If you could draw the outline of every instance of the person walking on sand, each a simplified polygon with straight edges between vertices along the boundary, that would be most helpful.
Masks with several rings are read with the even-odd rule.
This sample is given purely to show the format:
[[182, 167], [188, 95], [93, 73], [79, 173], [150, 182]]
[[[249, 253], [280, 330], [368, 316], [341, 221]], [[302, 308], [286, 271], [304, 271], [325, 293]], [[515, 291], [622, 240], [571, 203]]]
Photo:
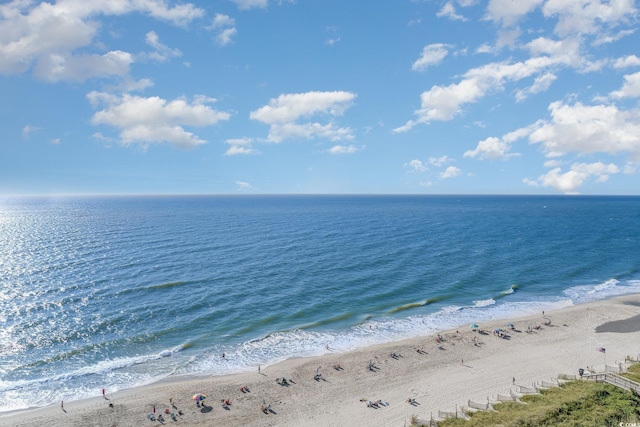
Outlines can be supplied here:
[[105, 390], [106, 389], [102, 388], [102, 394], [103, 398], [105, 398], [106, 400]]
[[261, 371], [261, 367], [259, 364], [258, 368], [258, 372], [260, 375]]
[[65, 411], [64, 410], [64, 403], [65, 402], [61, 401], [61, 410]]
[[463, 359], [461, 359], [460, 364], [461, 365], [465, 364], [464, 363]]

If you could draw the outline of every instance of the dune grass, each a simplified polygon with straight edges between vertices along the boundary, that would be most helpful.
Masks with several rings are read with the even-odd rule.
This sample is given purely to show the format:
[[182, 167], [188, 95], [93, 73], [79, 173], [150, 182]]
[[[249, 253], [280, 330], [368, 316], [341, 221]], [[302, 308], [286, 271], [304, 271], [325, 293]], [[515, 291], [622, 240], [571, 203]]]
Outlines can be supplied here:
[[525, 395], [521, 400], [526, 404], [515, 402], [505, 402], [494, 405], [495, 411], [481, 411], [470, 413], [470, 420], [456, 419], [450, 419], [437, 423], [441, 427], [482, 427], [491, 426], [514, 427], [530, 427], [559, 426], [563, 427], [594, 426], [617, 426], [621, 422], [629, 423], [634, 422], [640, 422], [640, 396], [607, 384], [582, 381], [573, 381], [556, 388], [545, 390], [539, 395]]
[[629, 367], [628, 366], [627, 372], [621, 375], [633, 381], [640, 383], [640, 364], [635, 364]]

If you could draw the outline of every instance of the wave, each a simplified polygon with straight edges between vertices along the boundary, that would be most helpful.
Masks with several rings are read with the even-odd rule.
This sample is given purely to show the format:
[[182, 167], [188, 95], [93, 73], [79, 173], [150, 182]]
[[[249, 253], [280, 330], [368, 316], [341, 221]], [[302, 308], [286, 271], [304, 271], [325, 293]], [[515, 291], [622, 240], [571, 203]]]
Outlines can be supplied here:
[[77, 369], [44, 378], [37, 378], [28, 380], [12, 381], [0, 381], [0, 392], [5, 392], [25, 388], [36, 389], [41, 385], [47, 383], [63, 383], [78, 379], [83, 377], [95, 375], [103, 375], [111, 373], [120, 369], [171, 356], [191, 346], [188, 344], [183, 344], [172, 348], [163, 350], [157, 353], [130, 357], [123, 357], [112, 359], [106, 359], [92, 364], [88, 364]]
[[[235, 344], [216, 344], [210, 347], [196, 350], [191, 342], [150, 354], [105, 360], [50, 377], [16, 381], [0, 380], [0, 391], [6, 399], [0, 411], [12, 410], [34, 405], [51, 404], [50, 391], [53, 383], [66, 385], [77, 399], [95, 394], [95, 384], [104, 383], [111, 391], [157, 381], [171, 375], [198, 374], [224, 374], [254, 370], [258, 365], [265, 366], [293, 357], [304, 357], [351, 350], [371, 345], [412, 337], [429, 335], [440, 331], [465, 327], [473, 322], [478, 324], [497, 319], [509, 319], [565, 307], [589, 300], [602, 299], [621, 294], [640, 293], [640, 280], [633, 280], [622, 283], [615, 278], [604, 282], [568, 288], [560, 295], [499, 299], [489, 298], [465, 304], [443, 306], [429, 313], [419, 313], [404, 317], [388, 316], [379, 317], [364, 316], [362, 322], [345, 329], [318, 331], [317, 327], [347, 320], [353, 317], [353, 313], [346, 313], [308, 324], [301, 328], [269, 333], [259, 338]], [[445, 295], [429, 300], [397, 307], [407, 310], [415, 306], [422, 306], [446, 300]], [[223, 351], [227, 354], [225, 360], [220, 357]]]
[[620, 295], [629, 294], [640, 293], [640, 280], [629, 280], [622, 282], [617, 279], [613, 278], [600, 283], [593, 284], [574, 286], [564, 290], [563, 293], [577, 303], [588, 302], [612, 297]]
[[418, 307], [422, 307], [446, 300], [446, 299], [450, 298], [450, 295], [444, 295], [440, 296], [429, 298], [427, 300], [419, 302], [405, 304], [391, 309], [391, 310], [387, 311], [387, 314], [393, 314], [407, 310], [413, 309]]

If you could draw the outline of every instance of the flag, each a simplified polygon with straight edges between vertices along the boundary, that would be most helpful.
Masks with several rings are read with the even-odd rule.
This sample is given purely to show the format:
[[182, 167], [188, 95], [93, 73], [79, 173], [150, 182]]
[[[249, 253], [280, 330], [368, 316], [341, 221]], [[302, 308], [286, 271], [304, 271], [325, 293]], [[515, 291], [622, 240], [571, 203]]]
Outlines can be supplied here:
[[604, 353], [606, 352], [605, 348], [601, 347], [596, 348], [597, 351]]

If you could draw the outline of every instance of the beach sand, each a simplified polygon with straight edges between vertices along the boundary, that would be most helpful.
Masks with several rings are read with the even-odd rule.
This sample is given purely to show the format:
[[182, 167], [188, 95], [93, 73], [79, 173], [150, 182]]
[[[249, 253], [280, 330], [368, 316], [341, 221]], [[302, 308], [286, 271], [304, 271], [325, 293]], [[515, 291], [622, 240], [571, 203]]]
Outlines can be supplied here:
[[[467, 405], [468, 400], [480, 403], [496, 399], [497, 393], [507, 395], [519, 386], [531, 386], [537, 382], [554, 380], [560, 374], [576, 374], [579, 368], [593, 367], [599, 371], [605, 370], [605, 365], [614, 366], [629, 356], [637, 358], [640, 353], [640, 295], [631, 295], [579, 305], [545, 313], [552, 325], [545, 325], [542, 313], [531, 317], [502, 319], [479, 325], [484, 333], [470, 331], [469, 325], [461, 325], [459, 329], [440, 332], [443, 342], [436, 342], [436, 336], [422, 337], [318, 357], [292, 359], [248, 373], [201, 378], [173, 378], [151, 385], [109, 394], [104, 399], [98, 389], [95, 398], [64, 402], [64, 411], [57, 405], [0, 415], [0, 426], [131, 426], [160, 425], [147, 419], [155, 404], [157, 416], [170, 406], [169, 398], [183, 414], [175, 421], [165, 414], [165, 425], [206, 426], [213, 425], [236, 426], [404, 426], [415, 415], [424, 422], [437, 417], [439, 410], [453, 412]], [[509, 340], [492, 335], [492, 330], [512, 322], [517, 330], [509, 332]], [[197, 408], [191, 396], [199, 392], [206, 394], [205, 409]], [[278, 384], [276, 380], [283, 377], [294, 381], [287, 386]], [[367, 407], [367, 401], [383, 401], [378, 408]], [[222, 399], [230, 399], [231, 404], [226, 410], [221, 404]], [[263, 401], [274, 412], [262, 413]], [[528, 325], [541, 327], [527, 334]], [[249, 392], [244, 393], [239, 389], [248, 386]], [[606, 348], [606, 353], [596, 351], [600, 347]], [[416, 399], [414, 404], [407, 403], [408, 398]], [[341, 370], [333, 369], [336, 364], [341, 365]], [[315, 381], [316, 372], [323, 377]], [[376, 368], [368, 369], [370, 361]]]

